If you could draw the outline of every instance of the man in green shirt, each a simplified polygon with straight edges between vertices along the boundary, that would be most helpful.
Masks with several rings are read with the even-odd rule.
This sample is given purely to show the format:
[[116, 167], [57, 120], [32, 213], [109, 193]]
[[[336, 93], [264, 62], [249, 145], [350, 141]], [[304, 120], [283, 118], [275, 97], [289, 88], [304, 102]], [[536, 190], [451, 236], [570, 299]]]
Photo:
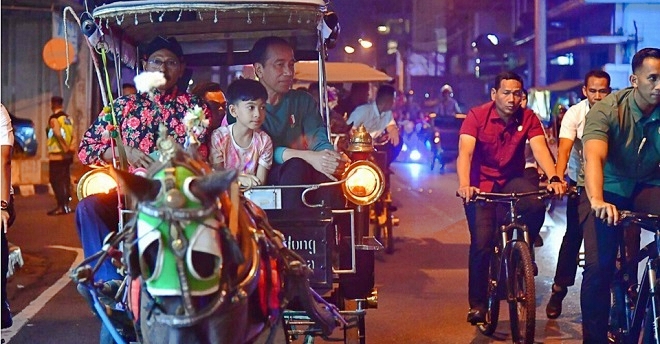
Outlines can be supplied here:
[[595, 226], [585, 226], [584, 239], [586, 260], [581, 291], [581, 304], [583, 323], [583, 343], [606, 343], [610, 302], [610, 286], [615, 268], [615, 260], [622, 229], [618, 225], [619, 209], [660, 214], [660, 176], [658, 171], [660, 162], [660, 48], [645, 48], [636, 53], [632, 61], [631, 87], [611, 94], [593, 106], [587, 115], [583, 136], [585, 164], [585, 185], [592, 211], [591, 220], [595, 221]]
[[[267, 183], [277, 185], [315, 184], [335, 180], [344, 170], [349, 160], [346, 156], [337, 152], [329, 141], [327, 129], [315, 100], [306, 91], [292, 90], [295, 62], [293, 49], [286, 40], [273, 36], [261, 38], [255, 43], [251, 52], [255, 73], [268, 92], [268, 99], [266, 107], [267, 114], [262, 128], [272, 138], [274, 150], [273, 155], [274, 163], [269, 173]], [[282, 208], [304, 207], [300, 189], [284, 189], [282, 193]], [[317, 195], [333, 208], [343, 208], [343, 197], [339, 188], [330, 188], [322, 191], [323, 196]]]

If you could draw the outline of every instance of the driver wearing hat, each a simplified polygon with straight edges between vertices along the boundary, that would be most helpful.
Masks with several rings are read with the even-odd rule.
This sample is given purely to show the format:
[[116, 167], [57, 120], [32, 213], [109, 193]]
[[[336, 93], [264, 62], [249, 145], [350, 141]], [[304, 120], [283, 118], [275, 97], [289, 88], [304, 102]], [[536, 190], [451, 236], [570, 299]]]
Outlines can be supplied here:
[[[111, 108], [118, 128], [121, 135], [120, 139], [125, 150], [128, 169], [132, 171], [141, 168], [147, 168], [154, 161], [150, 154], [156, 150], [156, 141], [159, 137], [159, 124], [165, 125], [168, 134], [182, 145], [186, 142], [186, 131], [183, 120], [187, 110], [199, 105], [208, 119], [211, 114], [202, 100], [178, 88], [177, 84], [182, 76], [185, 66], [183, 50], [175, 38], [159, 37], [155, 38], [141, 50], [143, 69], [148, 72], [161, 72], [167, 81], [149, 94], [144, 92], [122, 96], [114, 101]], [[76, 227], [86, 258], [101, 250], [105, 236], [117, 230], [118, 218], [118, 199], [115, 191], [108, 194], [98, 194], [90, 195], [81, 200], [76, 210]], [[81, 162], [86, 165], [107, 165], [120, 154], [116, 146], [111, 144], [109, 138], [113, 135], [106, 130], [114, 121], [102, 111], [81, 139], [78, 155]], [[94, 276], [95, 280], [107, 281], [122, 278], [110, 261], [106, 260]], [[200, 143], [206, 140], [206, 130], [202, 130], [197, 138]], [[206, 156], [205, 145], [201, 145], [200, 152], [202, 156]]]

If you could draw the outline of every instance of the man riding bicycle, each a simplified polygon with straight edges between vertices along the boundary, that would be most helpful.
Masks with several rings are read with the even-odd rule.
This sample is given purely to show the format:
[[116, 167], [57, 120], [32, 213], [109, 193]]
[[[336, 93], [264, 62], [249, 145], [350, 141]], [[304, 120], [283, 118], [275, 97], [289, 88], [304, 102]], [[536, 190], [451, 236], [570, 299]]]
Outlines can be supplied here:
[[[512, 72], [502, 72], [496, 76], [494, 87], [490, 90], [492, 101], [470, 109], [460, 131], [457, 171], [459, 182], [458, 195], [467, 201], [477, 192], [524, 192], [538, 190], [538, 186], [524, 178], [525, 160], [524, 151], [525, 141], [529, 140], [533, 154], [543, 170], [550, 178], [548, 189], [559, 195], [563, 194], [564, 188], [561, 178], [557, 175], [551, 154], [546, 144], [541, 122], [531, 110], [521, 108], [523, 82], [520, 76]], [[469, 299], [470, 309], [466, 320], [474, 325], [485, 322], [487, 298], [488, 264], [496, 227], [496, 207], [492, 204], [483, 205], [467, 202], [465, 208], [471, 240], [469, 254]], [[531, 199], [517, 206], [522, 216], [522, 222], [528, 225], [531, 242], [536, 238], [544, 221], [545, 207], [542, 201], [537, 199]]]
[[392, 110], [396, 93], [394, 87], [387, 85], [381, 85], [377, 92], [376, 99], [372, 102], [357, 107], [350, 115], [347, 121], [348, 124], [353, 126], [353, 129], [357, 129], [360, 125], [364, 125], [366, 129], [371, 135], [373, 139], [381, 138], [385, 132], [387, 135], [387, 139], [384, 150], [388, 152], [388, 165], [395, 160], [401, 150], [403, 142], [401, 141], [397, 125], [392, 114]]
[[592, 70], [585, 75], [585, 81], [582, 89], [585, 99], [568, 109], [561, 124], [556, 168], [559, 175], [563, 175], [567, 171], [567, 185], [577, 187], [578, 196], [568, 198], [566, 208], [566, 231], [561, 244], [550, 299], [546, 308], [546, 315], [551, 319], [555, 319], [561, 315], [562, 309], [562, 302], [568, 291], [568, 287], [574, 285], [578, 264], [578, 255], [582, 245], [583, 229], [591, 209], [585, 192], [584, 193], [583, 148], [581, 139], [584, 128], [585, 115], [595, 103], [601, 100], [610, 93], [610, 75], [602, 70]]
[[632, 61], [631, 87], [611, 94], [593, 106], [587, 115], [583, 134], [585, 165], [585, 185], [592, 210], [591, 221], [595, 221], [595, 225], [585, 227], [584, 235], [585, 255], [585, 265], [581, 293], [581, 306], [583, 322], [583, 343], [606, 343], [610, 305], [610, 284], [614, 275], [616, 254], [621, 236], [618, 227], [614, 230], [611, 226], [618, 224], [619, 209], [623, 209], [656, 214], [660, 214], [660, 174], [658, 168], [660, 161], [660, 49], [645, 48], [636, 53]]

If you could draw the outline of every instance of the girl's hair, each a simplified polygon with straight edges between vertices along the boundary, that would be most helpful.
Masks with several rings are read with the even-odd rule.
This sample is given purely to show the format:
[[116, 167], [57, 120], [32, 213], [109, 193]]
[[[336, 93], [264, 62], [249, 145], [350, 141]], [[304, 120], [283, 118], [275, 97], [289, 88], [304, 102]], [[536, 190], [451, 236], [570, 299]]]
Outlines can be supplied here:
[[265, 102], [268, 98], [267, 90], [262, 84], [257, 81], [250, 79], [237, 79], [229, 85], [226, 93], [227, 103], [229, 105], [236, 105], [240, 101], [251, 101], [259, 99], [263, 100]]

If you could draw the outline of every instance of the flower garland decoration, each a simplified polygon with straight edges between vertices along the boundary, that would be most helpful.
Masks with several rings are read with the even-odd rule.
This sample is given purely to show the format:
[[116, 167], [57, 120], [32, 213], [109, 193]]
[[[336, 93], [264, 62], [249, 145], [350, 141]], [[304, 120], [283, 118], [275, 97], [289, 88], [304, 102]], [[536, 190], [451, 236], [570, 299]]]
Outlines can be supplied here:
[[134, 82], [137, 90], [141, 93], [147, 93], [151, 98], [154, 92], [157, 88], [166, 84], [167, 80], [162, 72], [156, 71], [158, 72], [143, 72], [139, 74], [134, 77]]
[[186, 129], [188, 136], [187, 140], [187, 144], [191, 144], [194, 143], [199, 144], [198, 138], [205, 130], [208, 126], [210, 122], [204, 113], [203, 108], [196, 104], [192, 109], [188, 109], [183, 119], [183, 123]]

